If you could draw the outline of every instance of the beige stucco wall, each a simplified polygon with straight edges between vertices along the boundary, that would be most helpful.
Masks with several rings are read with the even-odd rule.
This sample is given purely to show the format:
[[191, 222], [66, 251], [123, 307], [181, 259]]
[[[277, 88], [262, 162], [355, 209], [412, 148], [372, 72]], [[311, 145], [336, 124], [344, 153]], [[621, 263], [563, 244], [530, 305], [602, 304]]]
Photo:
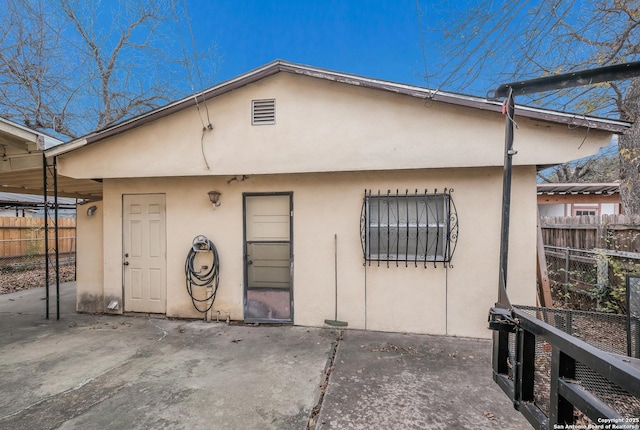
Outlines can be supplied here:
[[[349, 322], [349, 328], [487, 337], [486, 318], [488, 309], [496, 300], [501, 201], [501, 168], [484, 169], [448, 169], [350, 173], [252, 176], [244, 181], [227, 183], [226, 178], [191, 178], [108, 180], [104, 182], [104, 302], [116, 298], [122, 301], [122, 194], [161, 193], [166, 194], [167, 214], [167, 316], [199, 318], [185, 289], [184, 262], [194, 237], [202, 233], [215, 242], [219, 252], [221, 264], [220, 287], [214, 309], [236, 320], [243, 319], [243, 280], [242, 192], [293, 192], [294, 308], [294, 324], [320, 326], [334, 315], [334, 234], [338, 235], [338, 318]], [[440, 190], [454, 188], [453, 197], [460, 221], [460, 234], [452, 268], [415, 266], [363, 265], [359, 221], [364, 190], [417, 189]], [[535, 185], [533, 168], [516, 168], [514, 179], [515, 204], [512, 217], [517, 226], [512, 232], [511, 262], [509, 275], [514, 281], [509, 290], [513, 303], [533, 304], [535, 300]], [[221, 206], [213, 210], [206, 193], [214, 189], [222, 192]], [[78, 289], [81, 295], [86, 287], [80, 274], [88, 268], [79, 265]]]
[[[490, 337], [486, 325], [487, 310], [497, 299], [497, 279], [500, 232], [504, 118], [501, 114], [418, 99], [413, 97], [284, 73], [280, 73], [212, 100], [198, 111], [191, 108], [58, 157], [59, 173], [73, 178], [103, 178], [103, 239], [91, 242], [100, 225], [78, 231], [90, 230], [88, 243], [100, 243], [102, 247], [84, 245], [87, 255], [78, 269], [78, 295], [102, 290], [104, 304], [123, 298], [122, 271], [122, 194], [163, 193], [166, 197], [167, 316], [199, 318], [185, 289], [184, 262], [194, 236], [204, 234], [216, 243], [221, 259], [220, 289], [213, 309], [236, 320], [243, 319], [243, 192], [292, 192], [294, 208], [293, 242], [294, 258], [294, 323], [315, 326], [334, 316], [334, 235], [338, 235], [338, 318], [353, 328], [482, 337]], [[452, 268], [363, 265], [359, 222], [364, 189], [397, 190], [452, 188], [461, 226]], [[610, 135], [516, 117], [515, 147], [512, 220], [509, 277], [509, 293], [513, 303], [535, 304], [536, 185], [534, 165], [558, 163], [589, 155], [608, 144]], [[276, 125], [251, 126], [250, 111], [251, 99], [276, 98]], [[214, 210], [206, 197], [209, 190], [222, 191], [222, 205]], [[102, 286], [96, 284], [97, 262], [102, 261]], [[209, 116], [214, 130], [202, 132]], [[233, 175], [248, 175], [248, 180], [232, 180]], [[211, 167], [207, 170], [202, 152]]]
[[[76, 217], [77, 241], [76, 280], [78, 287], [76, 308], [78, 312], [102, 313], [106, 306], [104, 302], [104, 290], [103, 249], [104, 245], [103, 234], [103, 226], [104, 210], [102, 201], [77, 205]], [[96, 206], [96, 210], [92, 216], [87, 215], [87, 209], [92, 206]]]
[[[285, 73], [280, 73], [219, 97], [196, 109], [192, 107], [160, 120], [60, 157], [57, 165], [62, 174], [80, 178], [137, 177], [289, 173], [430, 168], [502, 166], [503, 161], [504, 117], [498, 113], [428, 101], [418, 98]], [[594, 130], [579, 129], [517, 117], [516, 146], [518, 153], [513, 162], [519, 165], [553, 164], [583, 157], [609, 144], [610, 134]], [[251, 126], [251, 100], [276, 99], [276, 125]], [[208, 117], [214, 129], [202, 132]], [[203, 151], [211, 168], [206, 168]]]

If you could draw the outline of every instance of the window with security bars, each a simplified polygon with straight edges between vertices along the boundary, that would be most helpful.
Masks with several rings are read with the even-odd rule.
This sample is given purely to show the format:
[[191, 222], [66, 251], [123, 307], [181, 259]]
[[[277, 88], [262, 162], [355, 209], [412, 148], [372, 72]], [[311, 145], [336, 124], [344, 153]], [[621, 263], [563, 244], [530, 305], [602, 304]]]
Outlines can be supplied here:
[[374, 193], [370, 190], [365, 191], [361, 220], [361, 236], [365, 261], [372, 262], [397, 262], [404, 262], [406, 266], [412, 261], [416, 266], [420, 263], [426, 266], [427, 262], [450, 264], [457, 241], [458, 230], [457, 215], [451, 195], [453, 190], [445, 188], [444, 192], [414, 192], [410, 194], [408, 190], [403, 194], [398, 192]]

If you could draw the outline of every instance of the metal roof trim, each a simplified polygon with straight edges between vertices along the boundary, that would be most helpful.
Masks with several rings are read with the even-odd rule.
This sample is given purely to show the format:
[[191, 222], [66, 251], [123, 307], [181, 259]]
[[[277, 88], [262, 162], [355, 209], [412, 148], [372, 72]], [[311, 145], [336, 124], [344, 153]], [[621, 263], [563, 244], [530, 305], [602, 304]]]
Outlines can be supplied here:
[[619, 193], [620, 189], [620, 183], [543, 183], [541, 184], [537, 184], [537, 195], [565, 195], [569, 194], [573, 195], [582, 194], [610, 195]]
[[[285, 62], [280, 62], [280, 70], [320, 78], [331, 80], [347, 84], [394, 92], [420, 98], [425, 98], [446, 103], [496, 112], [502, 112], [502, 106], [501, 102], [480, 97], [430, 89], [416, 86], [371, 78]], [[585, 127], [620, 133], [632, 125], [628, 122], [618, 120], [588, 116], [545, 109], [522, 105], [516, 105], [516, 115], [579, 127]]]

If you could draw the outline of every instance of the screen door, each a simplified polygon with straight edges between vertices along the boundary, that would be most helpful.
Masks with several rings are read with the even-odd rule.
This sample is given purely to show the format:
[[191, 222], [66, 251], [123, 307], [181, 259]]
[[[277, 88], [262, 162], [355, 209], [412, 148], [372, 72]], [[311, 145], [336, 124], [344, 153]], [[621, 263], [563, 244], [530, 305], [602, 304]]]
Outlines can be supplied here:
[[291, 240], [292, 200], [291, 193], [283, 194], [254, 195], [244, 194], [244, 217], [245, 239], [244, 248], [245, 286], [244, 309], [246, 321], [267, 322], [293, 322], [292, 270], [293, 260]]

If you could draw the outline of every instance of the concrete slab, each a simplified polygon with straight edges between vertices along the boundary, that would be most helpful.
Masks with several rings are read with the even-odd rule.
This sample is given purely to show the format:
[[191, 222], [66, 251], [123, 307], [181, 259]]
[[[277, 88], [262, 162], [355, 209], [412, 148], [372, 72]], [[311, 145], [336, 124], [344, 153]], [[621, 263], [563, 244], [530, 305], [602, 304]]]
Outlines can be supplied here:
[[340, 341], [316, 428], [321, 429], [370, 429], [374, 428], [421, 429], [530, 429], [531, 427], [491, 379], [491, 342], [486, 340], [435, 336], [371, 332], [347, 330]]
[[[44, 320], [44, 288], [36, 289], [0, 296], [0, 429], [188, 429], [197, 428], [230, 429], [307, 429], [312, 415], [311, 428], [414, 428], [418, 429], [463, 428], [530, 428], [490, 378], [490, 342], [468, 339], [286, 326], [254, 326], [175, 320], [146, 316], [106, 316], [75, 313], [75, 285], [65, 283], [61, 289], [61, 320], [55, 320], [55, 294], [51, 299], [51, 320]], [[332, 371], [326, 372], [336, 350]]]
[[23, 292], [21, 302], [16, 295], [0, 296], [0, 429], [183, 429], [206, 428], [245, 429], [305, 429], [312, 409], [316, 405], [333, 339], [330, 330], [285, 326], [250, 326], [181, 321], [144, 317], [99, 316], [65, 313], [60, 321], [45, 321], [42, 310], [7, 314], [7, 310], [20, 305], [43, 304], [36, 292]]

